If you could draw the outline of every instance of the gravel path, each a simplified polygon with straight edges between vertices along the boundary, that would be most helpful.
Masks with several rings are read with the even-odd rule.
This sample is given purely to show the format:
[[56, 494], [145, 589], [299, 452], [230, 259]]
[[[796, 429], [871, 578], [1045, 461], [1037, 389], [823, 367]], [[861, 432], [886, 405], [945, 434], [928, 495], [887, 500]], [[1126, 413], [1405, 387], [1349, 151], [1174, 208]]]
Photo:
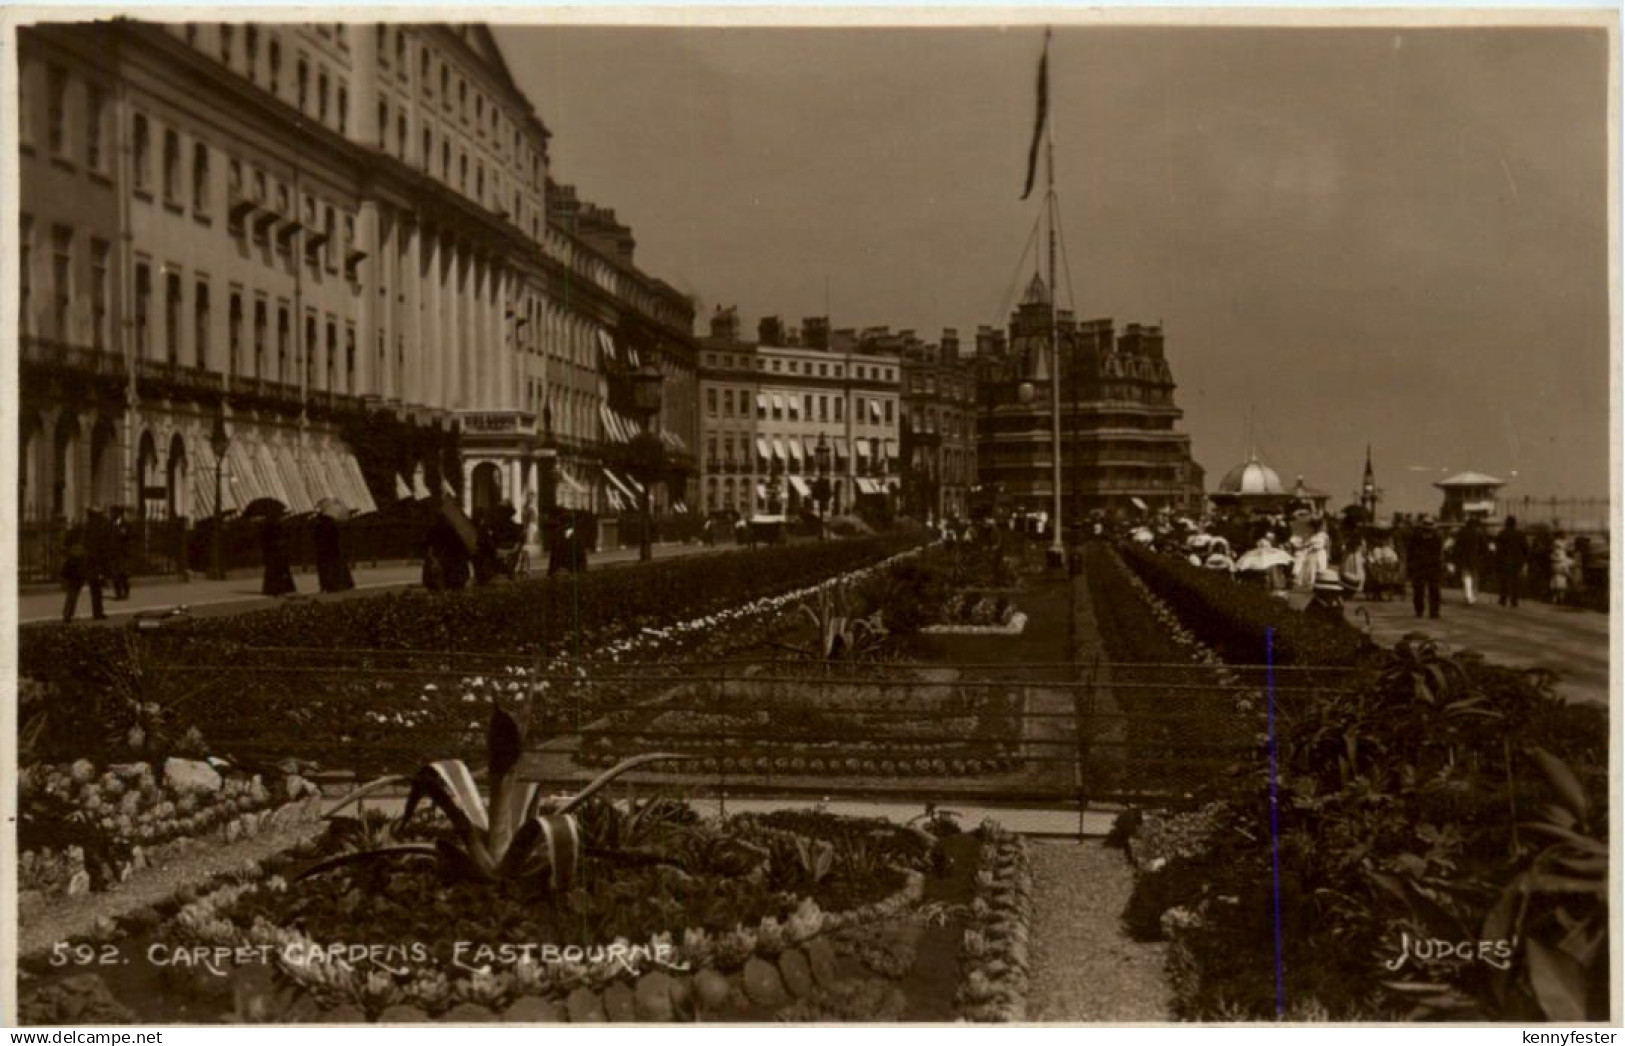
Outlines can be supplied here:
[[1031, 843], [1035, 884], [1032, 967], [1027, 1019], [1044, 1022], [1162, 1022], [1170, 1020], [1168, 988], [1164, 974], [1164, 945], [1133, 942], [1123, 932], [1120, 919], [1130, 893], [1132, 872], [1123, 854], [1093, 841], [1081, 843]]
[[213, 875], [238, 869], [251, 861], [261, 861], [323, 831], [326, 825], [316, 817], [317, 806], [312, 806], [282, 824], [254, 836], [229, 844], [211, 840], [200, 842], [196, 851], [139, 872], [110, 892], [55, 898], [19, 925], [16, 955], [27, 956], [50, 948], [53, 944], [90, 934], [100, 918], [115, 919], [139, 908], [160, 904], [185, 885], [201, 883]]

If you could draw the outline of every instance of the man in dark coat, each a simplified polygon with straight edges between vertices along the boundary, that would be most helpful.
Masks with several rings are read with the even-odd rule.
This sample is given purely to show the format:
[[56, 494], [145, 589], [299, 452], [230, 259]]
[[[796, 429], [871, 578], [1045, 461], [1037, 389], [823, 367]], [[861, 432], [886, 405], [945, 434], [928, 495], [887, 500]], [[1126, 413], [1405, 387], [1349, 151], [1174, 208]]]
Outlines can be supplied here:
[[1441, 594], [1441, 583], [1444, 563], [1442, 538], [1433, 520], [1425, 515], [1412, 531], [1407, 542], [1406, 571], [1413, 589], [1413, 605], [1416, 617], [1422, 617], [1425, 605], [1429, 618], [1440, 618]]
[[130, 569], [134, 532], [127, 519], [123, 506], [113, 506], [109, 511], [109, 573], [112, 589], [112, 598], [116, 600], [128, 600], [130, 593]]
[[74, 620], [80, 590], [88, 585], [90, 589], [92, 614], [94, 620], [105, 620], [102, 586], [105, 575], [107, 537], [105, 521], [98, 509], [90, 509], [85, 524], [72, 526], [65, 537], [62, 577], [66, 591], [63, 618], [64, 624]]
[[462, 589], [468, 584], [471, 564], [470, 552], [457, 528], [440, 512], [436, 513], [426, 539], [427, 548], [423, 573], [424, 585], [431, 589]]
[[1527, 537], [1518, 527], [1516, 518], [1509, 516], [1495, 541], [1495, 558], [1499, 587], [1499, 605], [1517, 608], [1519, 604], [1524, 572], [1529, 553]]
[[1486, 538], [1478, 518], [1470, 518], [1457, 535], [1453, 550], [1455, 563], [1461, 581], [1466, 603], [1471, 606], [1475, 603], [1477, 587], [1486, 547]]

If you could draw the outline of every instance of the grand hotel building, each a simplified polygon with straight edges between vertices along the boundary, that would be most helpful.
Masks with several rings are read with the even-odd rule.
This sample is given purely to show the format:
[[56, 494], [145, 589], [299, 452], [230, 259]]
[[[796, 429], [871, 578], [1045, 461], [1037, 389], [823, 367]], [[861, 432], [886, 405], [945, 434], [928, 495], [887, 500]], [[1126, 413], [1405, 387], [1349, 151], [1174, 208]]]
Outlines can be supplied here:
[[[301, 512], [328, 495], [360, 510], [449, 490], [471, 509], [500, 500], [610, 510], [620, 451], [638, 423], [625, 415], [617, 383], [634, 362], [655, 363], [666, 378], [659, 427], [677, 468], [656, 502], [677, 501], [699, 437], [692, 302], [634, 265], [632, 232], [549, 177], [549, 131], [514, 82], [492, 35], [483, 25], [116, 22], [28, 26], [19, 32], [20, 238], [18, 260], [20, 357], [19, 509], [24, 530], [79, 518], [90, 505], [129, 504], [146, 520], [212, 516], [217, 466], [227, 511], [268, 495]], [[217, 465], [210, 437], [224, 431], [230, 448]]]

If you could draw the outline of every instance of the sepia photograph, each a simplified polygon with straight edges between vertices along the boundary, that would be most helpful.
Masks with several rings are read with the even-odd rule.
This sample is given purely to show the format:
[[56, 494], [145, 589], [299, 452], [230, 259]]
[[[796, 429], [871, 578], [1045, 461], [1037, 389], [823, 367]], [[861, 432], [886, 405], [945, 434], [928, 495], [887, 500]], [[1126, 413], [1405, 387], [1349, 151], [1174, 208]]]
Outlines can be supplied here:
[[0, 336], [6, 498], [0, 885], [0, 1024], [37, 1029], [506, 1024], [991, 1025], [1437, 1024], [1567, 1028], [1620, 1022], [1616, 638], [1619, 10], [535, 9], [362, 9], [20, 9], [0, 17]]

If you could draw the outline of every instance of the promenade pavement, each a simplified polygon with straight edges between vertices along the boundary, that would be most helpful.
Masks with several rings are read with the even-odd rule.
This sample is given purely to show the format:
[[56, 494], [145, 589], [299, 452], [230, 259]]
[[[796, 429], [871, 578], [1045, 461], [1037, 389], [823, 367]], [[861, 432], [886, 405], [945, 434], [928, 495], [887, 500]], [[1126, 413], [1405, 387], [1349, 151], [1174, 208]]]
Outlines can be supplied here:
[[[210, 580], [196, 573], [189, 582], [171, 578], [134, 578], [130, 598], [124, 601], [104, 600], [107, 621], [93, 624], [127, 624], [131, 616], [146, 611], [162, 611], [185, 605], [195, 616], [218, 616], [261, 609], [287, 599], [317, 599], [325, 601], [362, 597], [383, 591], [418, 586], [421, 582], [421, 563], [352, 567], [356, 588], [345, 593], [319, 594], [314, 570], [294, 574], [300, 593], [290, 597], [267, 597], [260, 594], [261, 573], [240, 573], [222, 580]], [[60, 621], [65, 593], [59, 588], [40, 587], [21, 591], [17, 603], [17, 623], [21, 625]], [[739, 547], [729, 543], [713, 546], [701, 544], [657, 544], [652, 551], [655, 558], [668, 558], [710, 551], [726, 551]], [[590, 569], [638, 561], [638, 548], [632, 547], [594, 552], [589, 559]], [[75, 624], [91, 627], [89, 592], [80, 592]], [[533, 575], [545, 571], [545, 557], [538, 572], [533, 558]]]
[[[1446, 645], [1451, 652], [1472, 649], [1491, 662], [1512, 667], [1549, 669], [1558, 675], [1557, 691], [1569, 701], [1609, 704], [1611, 615], [1592, 611], [1558, 607], [1526, 600], [1517, 608], [1499, 607], [1493, 594], [1468, 606], [1460, 590], [1445, 590], [1440, 619], [1416, 618], [1408, 593], [1404, 599], [1381, 602], [1358, 601], [1344, 605], [1347, 618], [1383, 646], [1392, 646], [1409, 633], [1421, 633]], [[1295, 594], [1293, 606], [1302, 606], [1307, 597]]]

